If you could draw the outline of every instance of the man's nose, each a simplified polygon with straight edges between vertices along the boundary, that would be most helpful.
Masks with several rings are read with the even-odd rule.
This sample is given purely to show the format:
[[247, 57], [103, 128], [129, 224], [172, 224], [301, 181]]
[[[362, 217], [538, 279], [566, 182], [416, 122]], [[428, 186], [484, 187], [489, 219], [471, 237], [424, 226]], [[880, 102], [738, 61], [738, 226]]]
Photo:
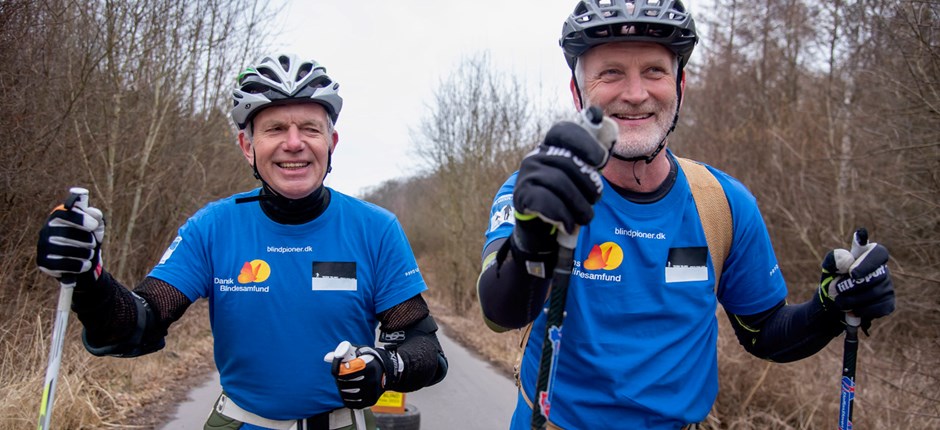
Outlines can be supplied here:
[[288, 128], [286, 140], [286, 149], [291, 150], [297, 150], [303, 147], [303, 143], [301, 137], [301, 133], [298, 126], [292, 125]]
[[649, 93], [643, 79], [639, 76], [628, 76], [622, 80], [619, 97], [624, 101], [633, 104], [639, 104], [646, 100], [649, 96]]

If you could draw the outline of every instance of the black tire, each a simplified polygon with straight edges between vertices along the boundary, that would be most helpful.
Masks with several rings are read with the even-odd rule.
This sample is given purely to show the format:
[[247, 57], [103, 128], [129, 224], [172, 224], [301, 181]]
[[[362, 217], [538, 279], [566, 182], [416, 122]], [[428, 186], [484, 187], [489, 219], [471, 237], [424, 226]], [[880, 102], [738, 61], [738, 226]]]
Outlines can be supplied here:
[[413, 404], [405, 404], [405, 412], [401, 414], [379, 413], [374, 414], [376, 418], [377, 430], [420, 430], [420, 412]]

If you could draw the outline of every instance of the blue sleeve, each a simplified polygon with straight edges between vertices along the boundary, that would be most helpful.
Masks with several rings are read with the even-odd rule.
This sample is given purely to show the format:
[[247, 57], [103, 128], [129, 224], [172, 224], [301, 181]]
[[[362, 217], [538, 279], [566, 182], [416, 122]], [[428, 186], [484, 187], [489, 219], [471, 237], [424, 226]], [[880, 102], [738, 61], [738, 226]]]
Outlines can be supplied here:
[[485, 235], [484, 251], [495, 239], [506, 238], [511, 234], [515, 221], [512, 197], [513, 190], [517, 177], [518, 171], [508, 178], [500, 188], [495, 196], [490, 210], [489, 225]]
[[709, 167], [721, 184], [729, 201], [733, 220], [733, 236], [731, 249], [725, 261], [718, 290], [718, 300], [729, 313], [740, 315], [751, 315], [765, 311], [773, 307], [786, 298], [787, 292], [785, 281], [779, 267], [766, 226], [763, 220], [755, 198], [742, 183], [722, 172]]
[[392, 218], [382, 235], [374, 265], [376, 273], [375, 312], [380, 313], [426, 290], [427, 286], [421, 274], [411, 247], [402, 227], [396, 218]]
[[183, 293], [190, 301], [194, 302], [199, 298], [207, 297], [212, 281], [205, 237], [201, 231], [199, 219], [200, 220], [204, 211], [200, 211], [186, 222], [178, 231], [178, 235], [164, 253], [159, 262], [151, 271], [149, 276], [159, 279], [173, 286]]

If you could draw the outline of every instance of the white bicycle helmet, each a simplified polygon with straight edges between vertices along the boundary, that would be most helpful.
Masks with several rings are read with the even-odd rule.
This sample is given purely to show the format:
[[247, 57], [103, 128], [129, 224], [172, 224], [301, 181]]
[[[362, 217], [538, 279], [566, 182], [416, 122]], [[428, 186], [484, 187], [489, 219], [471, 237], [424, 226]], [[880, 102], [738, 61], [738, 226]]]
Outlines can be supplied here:
[[342, 107], [342, 99], [338, 93], [339, 84], [333, 81], [326, 73], [326, 68], [313, 60], [304, 60], [294, 54], [276, 54], [263, 56], [242, 72], [238, 77], [233, 93], [233, 107], [230, 115], [239, 130], [244, 130], [259, 111], [267, 107], [274, 105], [302, 102], [306, 101], [318, 103], [324, 107], [334, 125]]

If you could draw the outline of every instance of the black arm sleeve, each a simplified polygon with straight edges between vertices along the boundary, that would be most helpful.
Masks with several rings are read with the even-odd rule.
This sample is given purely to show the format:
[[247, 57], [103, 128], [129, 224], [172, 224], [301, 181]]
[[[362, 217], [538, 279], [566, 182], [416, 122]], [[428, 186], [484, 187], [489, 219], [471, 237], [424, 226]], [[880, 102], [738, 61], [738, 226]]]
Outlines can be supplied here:
[[403, 392], [410, 392], [435, 384], [443, 379], [447, 371], [447, 362], [436, 334], [437, 326], [430, 314], [428, 306], [423, 297], [419, 294], [379, 314], [381, 336], [383, 341], [388, 341], [387, 350], [397, 352], [404, 363], [404, 370], [398, 381], [390, 381], [388, 389]]
[[759, 314], [741, 316], [727, 313], [739, 341], [749, 353], [760, 358], [782, 363], [796, 361], [812, 355], [819, 351], [844, 330], [841, 311], [826, 307], [817, 297], [804, 303], [796, 305], [789, 305], [782, 301], [772, 308]]
[[162, 347], [162, 340], [166, 336], [169, 325], [179, 319], [191, 303], [188, 298], [173, 286], [155, 278], [147, 277], [137, 287], [133, 293], [124, 287], [107, 272], [103, 272], [97, 281], [80, 282], [73, 295], [72, 308], [85, 328], [83, 336], [87, 349], [95, 355], [112, 355], [129, 357], [155, 351]]
[[530, 275], [522, 264], [517, 263], [509, 250], [509, 239], [500, 239], [490, 244], [483, 253], [493, 260], [486, 263], [478, 280], [478, 295], [484, 317], [488, 326], [495, 331], [499, 332], [523, 327], [535, 319], [541, 310], [546, 299], [551, 279], [545, 279]]

